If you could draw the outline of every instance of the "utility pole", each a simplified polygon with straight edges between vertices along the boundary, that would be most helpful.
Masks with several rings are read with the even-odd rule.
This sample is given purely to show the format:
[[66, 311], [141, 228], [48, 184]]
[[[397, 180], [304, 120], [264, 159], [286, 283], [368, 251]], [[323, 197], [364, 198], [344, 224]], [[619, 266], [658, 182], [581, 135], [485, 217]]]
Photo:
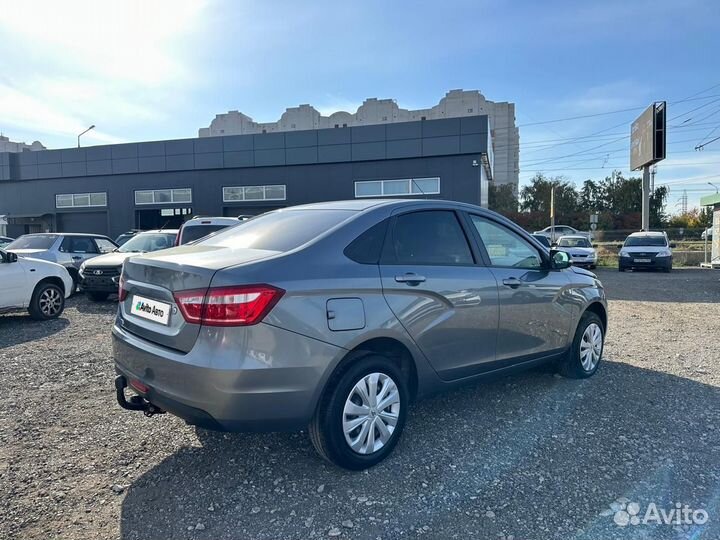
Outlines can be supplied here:
[[554, 194], [555, 188], [554, 183], [551, 187], [550, 211], [551, 225], [551, 244], [555, 242], [555, 223], [554, 200]]
[[687, 205], [688, 197], [687, 190], [685, 189], [681, 198], [681, 207], [682, 213], [683, 215], [687, 214]]
[[649, 231], [650, 197], [650, 165], [643, 165], [642, 190], [642, 224], [641, 231]]

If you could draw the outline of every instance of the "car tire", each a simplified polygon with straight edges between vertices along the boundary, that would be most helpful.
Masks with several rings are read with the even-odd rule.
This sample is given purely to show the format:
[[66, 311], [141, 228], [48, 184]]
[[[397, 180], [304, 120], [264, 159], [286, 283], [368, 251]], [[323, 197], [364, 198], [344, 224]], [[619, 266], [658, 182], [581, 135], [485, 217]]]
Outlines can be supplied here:
[[100, 302], [105, 301], [108, 297], [110, 293], [106, 292], [89, 292], [87, 293], [90, 299], [95, 302]]
[[559, 368], [560, 374], [568, 378], [581, 379], [590, 377], [595, 374], [601, 361], [604, 348], [605, 328], [599, 316], [593, 312], [586, 311], [581, 318], [576, 330], [571, 347], [561, 362]]
[[41, 282], [35, 287], [28, 310], [32, 318], [36, 320], [47, 320], [57, 318], [64, 311], [65, 297], [63, 290], [55, 284], [50, 282]]
[[[400, 438], [405, 422], [409, 400], [408, 384], [399, 367], [387, 358], [376, 354], [370, 354], [353, 360], [329, 381], [309, 427], [310, 438], [317, 452], [326, 460], [340, 467], [352, 470], [361, 470], [374, 466], [390, 454]], [[390, 399], [391, 404], [381, 410], [376, 409], [377, 399], [386, 400], [391, 396], [396, 396], [396, 400]]]

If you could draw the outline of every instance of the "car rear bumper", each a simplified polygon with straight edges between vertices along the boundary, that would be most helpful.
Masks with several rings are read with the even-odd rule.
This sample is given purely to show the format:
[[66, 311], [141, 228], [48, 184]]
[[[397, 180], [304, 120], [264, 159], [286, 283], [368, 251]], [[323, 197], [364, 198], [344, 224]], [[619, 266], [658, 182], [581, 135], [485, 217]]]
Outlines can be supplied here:
[[[140, 394], [150, 403], [185, 420], [191, 424], [224, 431], [273, 431], [296, 430], [306, 427], [314, 412], [317, 400], [330, 372], [345, 353], [344, 349], [263, 323], [253, 327], [237, 328], [202, 328], [195, 347], [187, 354], [160, 346], [138, 337], [115, 325], [113, 329], [113, 349], [116, 372], [130, 381], [140, 381], [149, 391]], [[243, 338], [239, 340], [230, 337], [233, 332]]]
[[672, 266], [672, 257], [650, 257], [647, 261], [649, 262], [641, 262], [635, 257], [619, 257], [619, 267], [623, 269], [670, 269]]

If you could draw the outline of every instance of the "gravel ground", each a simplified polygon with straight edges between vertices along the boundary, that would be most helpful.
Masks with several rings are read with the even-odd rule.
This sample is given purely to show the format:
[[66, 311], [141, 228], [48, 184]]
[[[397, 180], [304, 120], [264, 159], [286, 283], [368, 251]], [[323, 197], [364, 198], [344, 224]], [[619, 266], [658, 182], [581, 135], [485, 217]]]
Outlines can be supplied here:
[[[0, 378], [4, 395], [0, 407], [0, 538], [247, 539], [321, 538], [473, 538], [506, 539], [720, 538], [720, 358], [717, 339], [720, 334], [720, 272], [681, 269], [669, 275], [599, 271], [611, 300], [610, 328], [603, 366], [595, 377], [584, 382], [559, 378], [546, 369], [471, 386], [414, 405], [403, 437], [390, 460], [366, 472], [352, 473], [336, 469], [317, 458], [305, 434], [221, 434], [197, 430], [168, 415], [150, 419], [121, 409], [114, 403], [109, 329], [115, 308], [112, 302], [92, 304], [79, 295], [71, 299], [62, 319], [38, 324], [24, 315], [0, 315]], [[619, 526], [614, 523], [614, 510], [633, 501], [640, 505], [640, 518], [650, 503], [667, 512], [678, 502], [709, 513], [707, 524], [688, 528], [647, 524]]]

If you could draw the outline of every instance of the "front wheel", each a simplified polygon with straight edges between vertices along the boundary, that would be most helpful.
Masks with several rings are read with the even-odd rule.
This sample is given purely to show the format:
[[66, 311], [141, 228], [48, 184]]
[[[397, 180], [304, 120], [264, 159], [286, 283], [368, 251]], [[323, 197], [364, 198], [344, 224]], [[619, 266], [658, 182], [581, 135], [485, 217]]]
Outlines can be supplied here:
[[64, 310], [65, 297], [61, 288], [54, 284], [50, 283], [39, 283], [33, 293], [28, 311], [33, 319], [40, 320], [45, 320], [57, 318]]
[[560, 374], [566, 377], [579, 379], [591, 377], [597, 370], [601, 360], [604, 346], [604, 326], [598, 315], [592, 312], [586, 311], [581, 318], [574, 337], [572, 345], [566, 356], [561, 362], [559, 368]]
[[407, 383], [399, 368], [387, 358], [376, 355], [369, 355], [353, 361], [349, 366], [331, 380], [309, 427], [311, 441], [320, 455], [335, 465], [352, 470], [361, 470], [375, 465], [387, 457], [396, 445], [404, 427], [409, 399]]

